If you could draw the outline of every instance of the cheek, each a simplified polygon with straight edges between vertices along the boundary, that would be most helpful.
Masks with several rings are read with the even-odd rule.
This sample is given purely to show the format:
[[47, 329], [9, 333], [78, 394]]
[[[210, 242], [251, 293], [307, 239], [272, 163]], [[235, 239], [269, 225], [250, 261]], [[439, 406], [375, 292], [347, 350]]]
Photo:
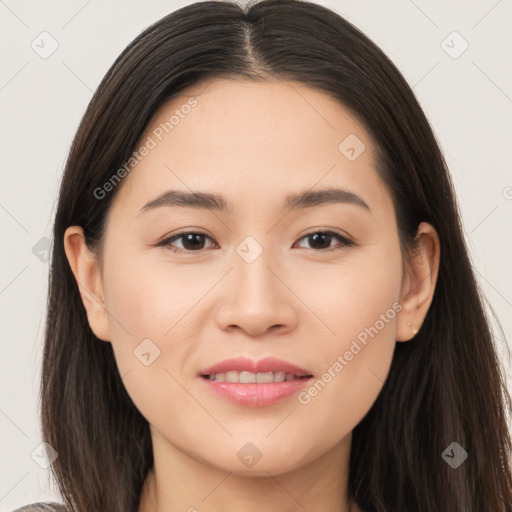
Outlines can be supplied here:
[[[126, 338], [128, 330], [132, 343], [147, 338], [159, 340], [172, 338], [172, 333], [186, 325], [186, 315], [208, 289], [207, 274], [204, 279], [196, 272], [185, 271], [177, 265], [172, 265], [163, 258], [155, 261], [142, 254], [134, 253], [112, 254], [109, 262], [115, 262], [106, 267], [105, 273], [109, 278], [106, 284], [109, 290], [109, 311], [112, 315], [111, 323], [112, 329], [119, 339]], [[122, 329], [120, 324], [127, 329]]]
[[[294, 293], [299, 296], [312, 312], [311, 321], [317, 316], [318, 336], [323, 341], [315, 346], [327, 348], [324, 352], [330, 352], [328, 347], [335, 349], [343, 349], [346, 344], [363, 332], [377, 323], [377, 328], [385, 336], [394, 336], [393, 330], [396, 322], [396, 304], [400, 297], [402, 273], [402, 263], [398, 240], [396, 244], [386, 243], [377, 244], [373, 246], [348, 250], [339, 261], [332, 264], [318, 264], [308, 263], [298, 271], [300, 278], [294, 277]], [[305, 322], [307, 327], [314, 322]], [[384, 324], [380, 316], [384, 314]]]
[[164, 261], [148, 264], [147, 258], [127, 252], [112, 253], [105, 265], [105, 285], [108, 290], [108, 308], [112, 344], [118, 369], [128, 393], [138, 409], [147, 418], [159, 418], [164, 411], [168, 414], [184, 414], [191, 405], [182, 392], [177, 381], [181, 382], [183, 367], [194, 353], [194, 333], [199, 329], [194, 307], [211, 286], [212, 277], [196, 275], [174, 266], [166, 265]]
[[401, 307], [399, 302], [402, 270], [399, 246], [367, 252], [364, 258], [356, 258], [334, 279], [330, 279], [328, 287], [323, 290], [327, 293], [323, 306], [317, 306], [325, 323], [333, 332], [325, 331], [317, 345], [321, 364], [321, 370], [311, 385], [298, 396], [299, 402], [309, 409], [313, 416], [325, 416], [325, 411], [338, 426], [344, 426], [349, 430], [355, 426], [370, 409], [382, 388], [390, 367], [396, 343], [396, 320]]

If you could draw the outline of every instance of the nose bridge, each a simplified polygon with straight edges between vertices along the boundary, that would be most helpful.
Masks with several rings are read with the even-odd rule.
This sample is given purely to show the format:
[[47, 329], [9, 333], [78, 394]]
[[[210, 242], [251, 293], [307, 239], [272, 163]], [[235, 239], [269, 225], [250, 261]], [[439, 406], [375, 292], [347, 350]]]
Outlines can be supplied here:
[[236, 290], [237, 302], [241, 301], [252, 308], [261, 309], [265, 306], [270, 308], [273, 302], [277, 301], [280, 294], [279, 283], [274, 274], [269, 269], [273, 267], [279, 267], [273, 256], [273, 251], [269, 244], [270, 236], [258, 236], [259, 240], [252, 236], [247, 236], [236, 248], [236, 255], [234, 259], [234, 279], [236, 279]]
[[291, 326], [297, 318], [292, 301], [292, 295], [276, 275], [279, 275], [281, 266], [274, 256], [277, 251], [273, 251], [268, 245], [270, 237], [260, 236], [258, 241], [255, 237], [248, 236], [237, 246], [233, 255], [233, 269], [228, 279], [233, 280], [224, 298], [223, 305], [219, 313], [219, 322], [223, 328], [232, 325], [236, 325], [252, 334], [261, 333], [274, 326]]

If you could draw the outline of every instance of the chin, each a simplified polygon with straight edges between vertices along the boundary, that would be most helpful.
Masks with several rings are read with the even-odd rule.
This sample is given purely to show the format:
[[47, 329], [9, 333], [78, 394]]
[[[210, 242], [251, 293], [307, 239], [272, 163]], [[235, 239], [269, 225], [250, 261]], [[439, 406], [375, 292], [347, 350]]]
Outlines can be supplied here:
[[269, 454], [265, 456], [265, 450], [258, 451], [249, 443], [237, 452], [234, 459], [231, 457], [227, 460], [223, 460], [217, 459], [215, 466], [224, 471], [231, 472], [236, 475], [240, 476], [267, 477], [271, 475], [275, 476], [293, 471], [308, 463], [304, 453], [301, 457], [295, 449], [293, 454], [280, 453], [278, 450], [270, 450]]

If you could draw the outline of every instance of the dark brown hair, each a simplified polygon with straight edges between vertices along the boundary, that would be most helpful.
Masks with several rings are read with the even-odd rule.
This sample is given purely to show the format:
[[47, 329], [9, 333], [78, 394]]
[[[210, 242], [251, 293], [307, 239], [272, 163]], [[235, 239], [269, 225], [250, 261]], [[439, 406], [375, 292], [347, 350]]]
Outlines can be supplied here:
[[[432, 130], [414, 94], [397, 68], [375, 44], [337, 13], [319, 5], [299, 0], [265, 0], [242, 7], [233, 3], [209, 1], [192, 4], [167, 15], [142, 32], [118, 57], [94, 93], [73, 141], [61, 185], [53, 233], [41, 391], [42, 436], [59, 454], [51, 467], [65, 501], [74, 512], [137, 512], [143, 481], [154, 463], [148, 422], [131, 402], [118, 371], [111, 344], [98, 340], [91, 331], [77, 285], [64, 252], [64, 232], [69, 225], [82, 225], [88, 246], [100, 256], [106, 216], [119, 187], [99, 201], [94, 193], [129, 159], [150, 120], [163, 104], [191, 85], [219, 77], [257, 81], [288, 80], [309, 85], [331, 95], [352, 112], [370, 134], [376, 151], [376, 166], [393, 199], [402, 249], [411, 250], [419, 222], [425, 221], [435, 226], [441, 242], [441, 257], [437, 284], [431, 307], [414, 342], [398, 343], [388, 378], [374, 405], [353, 431], [348, 489], [361, 508], [368, 512], [512, 512], [511, 440], [507, 420], [511, 405], [493, 335], [468, 254], [448, 170]], [[442, 451], [455, 440], [469, 453], [469, 458], [455, 470], [442, 459]]]

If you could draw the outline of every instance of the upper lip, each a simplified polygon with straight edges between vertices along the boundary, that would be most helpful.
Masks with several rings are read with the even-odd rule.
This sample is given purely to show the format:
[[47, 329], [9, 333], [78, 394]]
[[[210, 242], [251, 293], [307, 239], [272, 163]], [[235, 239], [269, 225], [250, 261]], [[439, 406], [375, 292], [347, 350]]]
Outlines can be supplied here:
[[255, 373], [282, 372], [299, 376], [313, 375], [309, 371], [286, 361], [272, 357], [267, 357], [258, 361], [253, 360], [245, 357], [239, 357], [225, 360], [204, 369], [200, 373], [200, 375], [211, 375], [233, 371], [241, 372], [246, 371]]

